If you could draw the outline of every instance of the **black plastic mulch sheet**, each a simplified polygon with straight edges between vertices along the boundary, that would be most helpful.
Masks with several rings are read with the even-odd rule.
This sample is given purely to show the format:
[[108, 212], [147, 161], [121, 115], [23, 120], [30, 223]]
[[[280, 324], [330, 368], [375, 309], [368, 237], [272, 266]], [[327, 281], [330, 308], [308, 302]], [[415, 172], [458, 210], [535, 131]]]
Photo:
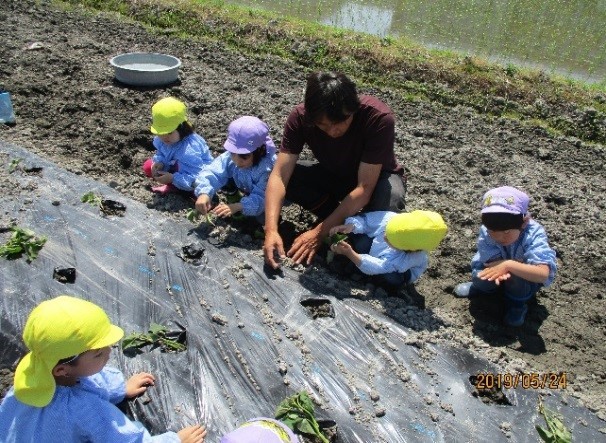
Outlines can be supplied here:
[[[410, 340], [411, 331], [355, 298], [337, 299], [317, 289], [313, 295], [301, 279], [314, 277], [285, 268], [283, 276], [266, 276], [259, 247], [248, 248], [219, 245], [187, 220], [176, 221], [127, 198], [108, 187], [66, 171], [18, 147], [0, 142], [0, 157], [6, 170], [11, 159], [22, 159], [10, 177], [24, 190], [19, 197], [2, 196], [0, 210], [19, 224], [49, 238], [39, 257], [29, 265], [24, 258], [12, 260], [1, 259], [0, 366], [13, 366], [24, 351], [20, 335], [28, 314], [37, 303], [64, 293], [97, 302], [126, 333], [146, 331], [152, 322], [187, 331], [187, 350], [176, 354], [147, 349], [132, 358], [115, 349], [110, 364], [118, 367], [127, 375], [146, 370], [156, 375], [157, 385], [131, 404], [134, 415], [154, 433], [202, 422], [210, 428], [207, 441], [213, 442], [251, 417], [271, 416], [281, 399], [306, 388], [318, 402], [317, 415], [337, 421], [339, 442], [367, 442], [539, 441], [534, 425], [546, 426], [536, 407], [539, 392], [546, 392], [545, 405], [561, 414], [575, 441], [604, 441], [604, 423], [570, 397], [565, 400], [557, 390], [512, 389], [505, 392], [510, 405], [486, 403], [474, 396], [469, 376], [481, 372], [499, 373], [498, 368], [462, 349]], [[79, 200], [89, 190], [127, 206], [123, 216], [104, 216], [98, 208]], [[327, 299], [334, 316], [314, 318], [300, 302], [309, 296]], [[177, 256], [187, 244], [205, 249], [197, 263], [186, 262]], [[52, 277], [55, 268], [76, 268], [75, 283], [63, 283]], [[0, 234], [3, 243], [9, 236]]]

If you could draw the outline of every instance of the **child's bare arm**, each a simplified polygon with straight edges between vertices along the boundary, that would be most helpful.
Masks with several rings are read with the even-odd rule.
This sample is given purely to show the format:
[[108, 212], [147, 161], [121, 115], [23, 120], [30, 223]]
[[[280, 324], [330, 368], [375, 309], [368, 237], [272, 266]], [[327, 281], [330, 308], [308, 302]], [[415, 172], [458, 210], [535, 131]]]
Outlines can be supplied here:
[[486, 268], [478, 273], [478, 277], [483, 280], [494, 281], [498, 284], [502, 281], [508, 279], [510, 275], [514, 275], [525, 280], [535, 283], [543, 283], [549, 278], [549, 266], [545, 264], [531, 264], [523, 263], [513, 260], [504, 260], [487, 263]]
[[134, 375], [127, 380], [126, 385], [126, 398], [133, 398], [142, 394], [146, 391], [149, 386], [153, 386], [155, 383], [155, 379], [152, 374], [142, 372]]

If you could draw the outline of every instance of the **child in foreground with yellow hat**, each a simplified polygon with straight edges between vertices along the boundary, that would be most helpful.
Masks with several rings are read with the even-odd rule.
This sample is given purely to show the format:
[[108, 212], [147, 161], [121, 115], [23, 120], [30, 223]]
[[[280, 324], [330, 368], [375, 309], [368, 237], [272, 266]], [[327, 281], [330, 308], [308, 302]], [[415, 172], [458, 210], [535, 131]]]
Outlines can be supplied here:
[[143, 164], [144, 174], [161, 185], [152, 187], [153, 192], [164, 194], [177, 190], [193, 191], [195, 178], [205, 165], [210, 164], [214, 159], [205, 140], [195, 132], [193, 127], [187, 119], [187, 109], [184, 103], [172, 97], [168, 97], [160, 100], [152, 106], [152, 121], [151, 132], [156, 135], [153, 140], [153, 145], [157, 150], [154, 156]]
[[344, 255], [352, 261], [361, 272], [370, 275], [376, 275], [389, 286], [398, 287], [404, 284], [415, 282], [426, 269], [428, 265], [428, 256], [427, 252], [436, 248], [444, 237], [447, 231], [447, 227], [441, 216], [437, 212], [417, 210], [409, 213], [397, 213], [389, 211], [380, 211], [370, 212], [347, 218], [344, 224], [332, 228], [329, 234], [341, 233], [365, 234], [359, 237], [355, 243], [355, 249], [344, 240], [330, 246], [334, 253]]
[[204, 441], [206, 429], [199, 425], [187, 427], [177, 433], [169, 432], [153, 437], [139, 423], [131, 421], [114, 405], [126, 398], [133, 398], [145, 392], [154, 382], [154, 377], [147, 373], [136, 374], [127, 381], [119, 371], [105, 366], [109, 359], [110, 347], [123, 337], [123, 330], [111, 324], [105, 312], [94, 303], [68, 296], [60, 296], [41, 303], [32, 311], [25, 324], [23, 339], [30, 351], [20, 362], [15, 370], [14, 384], [0, 405], [0, 441], [7, 443], [112, 442], [199, 443]]

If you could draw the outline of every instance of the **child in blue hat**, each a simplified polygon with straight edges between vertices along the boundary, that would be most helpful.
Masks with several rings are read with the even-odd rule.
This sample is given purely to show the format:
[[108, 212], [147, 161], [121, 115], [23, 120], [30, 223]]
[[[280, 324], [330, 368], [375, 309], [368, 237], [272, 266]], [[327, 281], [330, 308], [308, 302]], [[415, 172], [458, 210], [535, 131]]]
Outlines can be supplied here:
[[[195, 181], [195, 188], [194, 193], [197, 197], [195, 205], [196, 210], [204, 215], [210, 212], [220, 217], [229, 217], [240, 213], [245, 216], [255, 217], [262, 222], [265, 204], [265, 191], [270, 173], [276, 160], [276, 148], [269, 134], [269, 127], [259, 118], [252, 116], [243, 116], [231, 122], [228, 128], [228, 135], [224, 145], [226, 151], [215, 159], [211, 164], [202, 169]], [[221, 203], [212, 208], [212, 199], [218, 190], [227, 185], [230, 180], [234, 182], [237, 189], [243, 196], [239, 201], [230, 203]]]
[[528, 214], [529, 196], [515, 187], [504, 186], [489, 190], [483, 196], [481, 214], [482, 225], [477, 241], [477, 251], [471, 261], [472, 281], [456, 285], [454, 292], [457, 297], [466, 297], [502, 293], [505, 301], [504, 323], [509, 326], [517, 327], [524, 324], [528, 308], [527, 302], [534, 297], [541, 287], [547, 287], [553, 282], [556, 272], [556, 253], [549, 245], [545, 229]]

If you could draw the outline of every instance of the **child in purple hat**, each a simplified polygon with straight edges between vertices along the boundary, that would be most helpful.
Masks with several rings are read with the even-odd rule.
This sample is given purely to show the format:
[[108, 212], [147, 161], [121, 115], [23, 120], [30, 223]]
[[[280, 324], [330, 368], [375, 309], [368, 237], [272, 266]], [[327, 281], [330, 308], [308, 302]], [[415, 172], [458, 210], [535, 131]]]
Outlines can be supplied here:
[[541, 287], [547, 287], [553, 282], [556, 272], [556, 255], [554, 250], [549, 246], [547, 236], [543, 227], [531, 218], [528, 212], [529, 196], [515, 187], [505, 186], [488, 190], [483, 197], [481, 215], [482, 224], [477, 242], [477, 251], [471, 261], [472, 281], [457, 285], [453, 291], [457, 297], [469, 297], [502, 292], [505, 300], [505, 309], [504, 324], [515, 327], [523, 325], [528, 309], [527, 303], [538, 291]]
[[[276, 149], [274, 143], [269, 135], [269, 128], [263, 121], [256, 117], [250, 116], [243, 116], [231, 122], [228, 128], [228, 137], [224, 144], [226, 151], [215, 159], [212, 163], [203, 168], [196, 178], [194, 192], [197, 198], [195, 208], [204, 215], [210, 212], [220, 217], [226, 217], [233, 216], [239, 213], [263, 220], [265, 201], [265, 194], [268, 178], [276, 159]], [[243, 196], [239, 201], [231, 203], [220, 203], [211, 209], [213, 197], [219, 189], [227, 185], [231, 178]]]
[[301, 440], [296, 436], [290, 428], [280, 421], [273, 419], [264, 417], [260, 417], [247, 421], [235, 430], [222, 437], [219, 443], [256, 443], [260, 442], [267, 443], [300, 443]]

